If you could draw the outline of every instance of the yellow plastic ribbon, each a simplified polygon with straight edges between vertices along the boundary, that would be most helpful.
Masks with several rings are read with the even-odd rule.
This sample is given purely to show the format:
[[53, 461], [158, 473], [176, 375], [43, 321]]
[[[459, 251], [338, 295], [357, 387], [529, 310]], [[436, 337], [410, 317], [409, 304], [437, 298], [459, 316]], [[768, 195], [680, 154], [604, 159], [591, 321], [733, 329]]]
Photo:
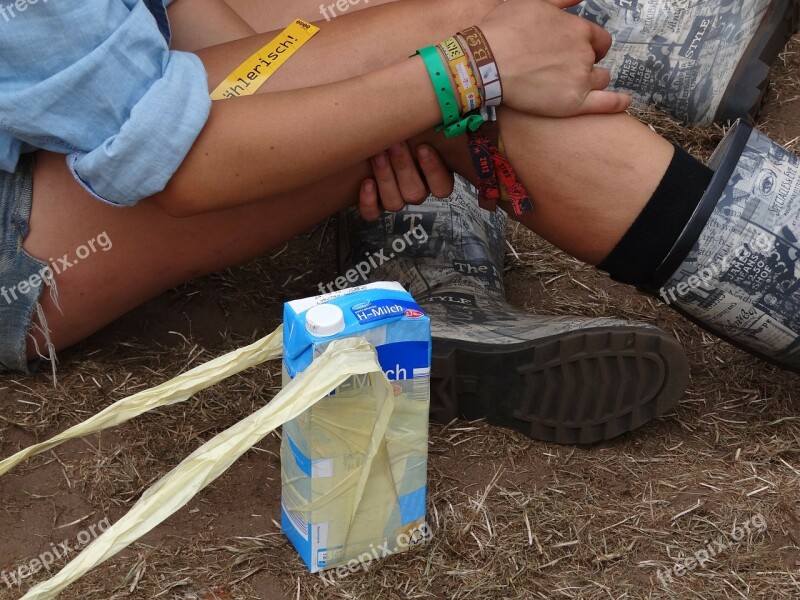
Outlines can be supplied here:
[[[326, 351], [276, 395], [270, 403], [204, 444], [147, 491], [125, 516], [107, 530], [51, 579], [37, 585], [24, 596], [22, 600], [48, 600], [54, 598], [70, 584], [150, 531], [184, 506], [198, 493], [221, 475], [241, 456], [279, 426], [296, 418], [351, 377], [359, 375], [370, 375], [374, 382], [373, 390], [379, 407], [374, 439], [370, 446], [366, 463], [357, 483], [357, 501], [352, 512], [355, 516], [374, 457], [386, 448], [380, 438], [391, 415], [394, 399], [392, 386], [381, 369], [374, 347], [360, 337], [333, 341]], [[117, 402], [94, 417], [41, 444], [31, 447], [0, 463], [0, 476], [27, 458], [74, 438], [91, 434], [124, 422], [155, 408], [184, 401], [195, 393], [245, 369], [281, 356], [282, 328], [254, 344], [211, 361], [156, 387]]]
[[264, 362], [282, 357], [282, 347], [283, 329], [281, 325], [275, 332], [253, 344], [220, 357], [187, 372], [154, 388], [143, 391], [115, 403], [81, 424], [72, 427], [45, 442], [34, 445], [0, 462], [0, 477], [28, 458], [58, 446], [67, 441], [96, 433], [121, 424], [156, 408], [180, 403], [190, 398], [197, 392], [212, 386], [226, 378]]

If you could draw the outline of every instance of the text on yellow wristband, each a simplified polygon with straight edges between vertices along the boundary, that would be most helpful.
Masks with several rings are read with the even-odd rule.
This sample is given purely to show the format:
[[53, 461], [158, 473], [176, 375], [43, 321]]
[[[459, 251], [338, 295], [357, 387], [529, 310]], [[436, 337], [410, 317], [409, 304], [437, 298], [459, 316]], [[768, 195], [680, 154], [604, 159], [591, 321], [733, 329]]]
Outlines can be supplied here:
[[295, 53], [307, 42], [321, 30], [317, 27], [298, 18], [279, 35], [246, 60], [223, 81], [211, 94], [211, 100], [222, 100], [255, 94], [262, 85]]

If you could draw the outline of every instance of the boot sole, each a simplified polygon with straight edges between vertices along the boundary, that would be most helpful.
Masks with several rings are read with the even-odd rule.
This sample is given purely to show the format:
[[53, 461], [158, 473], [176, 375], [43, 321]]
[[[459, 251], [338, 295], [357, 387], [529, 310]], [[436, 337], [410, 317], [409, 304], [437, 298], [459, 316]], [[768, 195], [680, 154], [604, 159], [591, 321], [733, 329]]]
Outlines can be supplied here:
[[776, 0], [770, 6], [753, 39], [744, 54], [724, 94], [714, 120], [720, 123], [729, 123], [741, 118], [748, 118], [753, 124], [762, 107], [770, 81], [771, 67], [793, 36], [797, 33], [800, 26], [800, 0]]
[[680, 344], [664, 332], [621, 327], [586, 330], [546, 338], [511, 348], [434, 339], [431, 390], [431, 421], [447, 424], [456, 418], [485, 419], [489, 423], [514, 429], [533, 439], [561, 444], [590, 444], [610, 439], [638, 428], [672, 409], [684, 394], [689, 378], [688, 360]]

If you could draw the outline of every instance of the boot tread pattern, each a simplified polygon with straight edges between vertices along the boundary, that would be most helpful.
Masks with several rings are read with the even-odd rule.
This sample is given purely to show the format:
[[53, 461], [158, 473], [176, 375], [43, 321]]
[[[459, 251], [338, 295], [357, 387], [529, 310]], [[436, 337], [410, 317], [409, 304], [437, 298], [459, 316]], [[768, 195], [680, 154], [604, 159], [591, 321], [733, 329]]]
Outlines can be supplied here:
[[[534, 439], [565, 444], [588, 444], [610, 439], [637, 428], [669, 411], [682, 395], [688, 380], [688, 363], [679, 344], [661, 331], [644, 332], [621, 328], [617, 330], [583, 331], [538, 341], [529, 348], [490, 355], [466, 348], [450, 348], [444, 351], [434, 342], [434, 363], [432, 387], [432, 420], [446, 423], [457, 417], [476, 418], [486, 417], [488, 422], [513, 428]], [[487, 374], [479, 379], [473, 375], [480, 369]], [[471, 385], [461, 385], [459, 381], [469, 381]]]

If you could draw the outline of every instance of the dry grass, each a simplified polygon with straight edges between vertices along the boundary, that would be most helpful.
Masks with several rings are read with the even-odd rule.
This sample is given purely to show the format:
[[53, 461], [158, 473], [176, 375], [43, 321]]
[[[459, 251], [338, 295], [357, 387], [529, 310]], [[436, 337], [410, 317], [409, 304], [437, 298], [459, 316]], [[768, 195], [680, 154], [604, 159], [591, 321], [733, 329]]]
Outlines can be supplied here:
[[[554, 447], [478, 423], [431, 427], [429, 520], [435, 532], [432, 544], [411, 554], [390, 558], [330, 586], [308, 574], [277, 528], [279, 493], [278, 439], [267, 439], [185, 509], [139, 543], [91, 573], [61, 596], [66, 599], [157, 598], [191, 600], [262, 598], [364, 599], [383, 598], [570, 598], [593, 599], [654, 598], [800, 598], [800, 389], [797, 377], [768, 366], [715, 339], [653, 301], [614, 284], [517, 228], [509, 238], [519, 258], [510, 256], [507, 273], [512, 300], [536, 312], [619, 316], [659, 323], [685, 343], [692, 364], [692, 385], [675, 412], [641, 431], [611, 443], [589, 448]], [[112, 401], [152, 385], [271, 330], [279, 322], [281, 301], [313, 292], [317, 281], [330, 279], [333, 260], [318, 261], [320, 244], [331, 247], [332, 231], [321, 229], [291, 244], [285, 253], [174, 291], [66, 356], [57, 388], [44, 379], [0, 378], [0, 454], [5, 455], [88, 417]], [[106, 514], [117, 519], [158, 478], [209, 437], [261, 406], [280, 386], [279, 366], [273, 363], [238, 376], [180, 406], [164, 409], [107, 433], [33, 459], [0, 481], [1, 570], [15, 566]], [[656, 580], [656, 570], [669, 568], [756, 514], [764, 515], [768, 530], [733, 544], [712, 563], [677, 579], [668, 591]], [[773, 108], [800, 101], [800, 43], [794, 41], [777, 73], [764, 128], [780, 141], [797, 148]], [[645, 115], [656, 130], [706, 158], [723, 134], [717, 127], [687, 131], [659, 115]], [[149, 322], [158, 310], [177, 315], [170, 327]], [[222, 335], [197, 324], [211, 321], [231, 328]], [[0, 599], [20, 597], [0, 583]], [[81, 525], [55, 529], [83, 517]]]

